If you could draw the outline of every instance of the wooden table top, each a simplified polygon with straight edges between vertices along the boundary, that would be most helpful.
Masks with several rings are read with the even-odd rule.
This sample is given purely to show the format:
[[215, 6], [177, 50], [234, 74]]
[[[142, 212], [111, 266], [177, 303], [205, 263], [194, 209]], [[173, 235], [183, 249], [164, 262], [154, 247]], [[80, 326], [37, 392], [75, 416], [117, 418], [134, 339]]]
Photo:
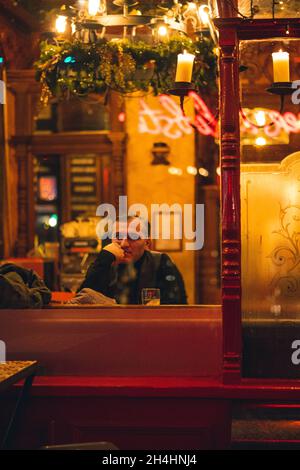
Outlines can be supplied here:
[[35, 373], [37, 369], [37, 361], [8, 361], [4, 363], [0, 363], [0, 392], [6, 391], [10, 386], [22, 380]]

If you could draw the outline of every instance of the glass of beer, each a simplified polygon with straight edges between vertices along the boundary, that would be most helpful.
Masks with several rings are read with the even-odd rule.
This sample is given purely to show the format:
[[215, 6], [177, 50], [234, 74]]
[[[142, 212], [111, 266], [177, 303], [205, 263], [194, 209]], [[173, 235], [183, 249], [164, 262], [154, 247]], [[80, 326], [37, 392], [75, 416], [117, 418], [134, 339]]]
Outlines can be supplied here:
[[143, 305], [152, 306], [156, 306], [160, 305], [160, 289], [154, 288], [145, 288], [143, 289], [142, 290], [142, 303]]

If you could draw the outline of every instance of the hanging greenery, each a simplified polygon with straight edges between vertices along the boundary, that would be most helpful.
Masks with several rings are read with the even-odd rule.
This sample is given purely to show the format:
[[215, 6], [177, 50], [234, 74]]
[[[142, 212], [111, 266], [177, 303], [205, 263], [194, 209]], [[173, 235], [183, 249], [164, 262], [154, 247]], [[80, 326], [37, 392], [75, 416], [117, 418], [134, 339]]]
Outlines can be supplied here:
[[51, 44], [45, 41], [41, 43], [41, 55], [35, 65], [37, 73], [37, 78], [42, 84], [42, 99], [45, 103], [52, 96], [62, 100], [71, 96], [86, 96], [91, 93], [104, 93], [110, 89], [126, 94], [138, 91], [148, 92], [152, 89], [154, 94], [165, 93], [173, 86], [176, 68], [177, 57], [184, 49], [196, 55], [193, 77], [193, 81], [197, 90], [203, 93], [212, 92], [216, 87], [217, 63], [213, 43], [210, 38], [202, 37], [195, 41], [188, 38], [179, 37], [152, 45], [141, 41], [135, 42], [127, 40], [110, 40], [102, 39], [95, 44], [89, 45], [78, 42], [65, 42], [58, 44]]

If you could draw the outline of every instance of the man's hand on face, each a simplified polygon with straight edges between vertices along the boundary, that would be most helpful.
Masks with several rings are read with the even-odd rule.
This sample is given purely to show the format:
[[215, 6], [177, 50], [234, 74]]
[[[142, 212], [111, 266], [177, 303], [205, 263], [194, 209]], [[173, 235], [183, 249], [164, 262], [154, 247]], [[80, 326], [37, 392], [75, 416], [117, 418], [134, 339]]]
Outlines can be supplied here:
[[112, 242], [112, 243], [103, 248], [103, 250], [109, 251], [111, 253], [115, 256], [116, 260], [113, 264], [117, 264], [121, 263], [125, 256], [124, 250], [121, 248], [120, 244], [116, 242]]

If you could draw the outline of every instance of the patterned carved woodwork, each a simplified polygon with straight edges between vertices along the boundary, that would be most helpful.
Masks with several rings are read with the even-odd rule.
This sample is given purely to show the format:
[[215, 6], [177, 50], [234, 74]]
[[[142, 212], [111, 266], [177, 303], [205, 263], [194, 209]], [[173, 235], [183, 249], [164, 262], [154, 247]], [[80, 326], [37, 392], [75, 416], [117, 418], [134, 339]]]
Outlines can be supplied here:
[[38, 47], [40, 39], [38, 32], [39, 28], [39, 24], [33, 16], [28, 13], [21, 7], [15, 5], [15, 3], [10, 0], [0, 0], [0, 45], [5, 58], [6, 65], [10, 70], [30, 67], [34, 60], [34, 58], [38, 56]]
[[6, 64], [12, 69], [25, 68], [31, 66], [33, 60], [33, 56], [37, 55], [36, 53], [38, 41], [36, 36], [30, 37], [23, 35], [20, 39], [20, 34], [21, 33], [5, 29], [5, 25], [4, 26], [0, 17], [0, 29], [4, 29], [0, 33], [0, 41], [2, 52], [4, 56]]
[[33, 247], [34, 242], [33, 221], [34, 216], [33, 209], [34, 211], [33, 194], [33, 179], [32, 156], [30, 150], [29, 142], [25, 140], [24, 145], [18, 145], [16, 152], [16, 156], [18, 163], [18, 238], [16, 242], [16, 255], [19, 257], [25, 257], [29, 249]]
[[[0, 53], [4, 58], [4, 65], [8, 75], [13, 70], [20, 68], [30, 67], [37, 56], [39, 38], [37, 33], [38, 29], [38, 24], [35, 19], [23, 9], [10, 0], [0, 0]], [[24, 248], [28, 243], [26, 228], [28, 225], [28, 220], [24, 214], [26, 210], [26, 193], [26, 182], [27, 162], [21, 158], [19, 162], [19, 169], [22, 176], [20, 186], [21, 195], [18, 211], [21, 214], [22, 224], [25, 224], [19, 240], [20, 253], [24, 253]], [[5, 140], [9, 142], [11, 130], [15, 128], [15, 124], [27, 120], [23, 112], [19, 113], [16, 106], [16, 112], [14, 113], [9, 107], [8, 114], [8, 121], [6, 127], [9, 135], [5, 135]], [[4, 243], [2, 253], [4, 256], [13, 249], [14, 236], [4, 236]], [[26, 108], [28, 104], [28, 93], [26, 76], [22, 76], [19, 82], [23, 87], [23, 93], [22, 98]], [[16, 186], [9, 188], [13, 193], [17, 192], [17, 179], [15, 179]], [[16, 123], [12, 121], [13, 119], [12, 114], [16, 115]], [[4, 210], [12, 210], [9, 203], [9, 209], [5, 206]], [[12, 164], [12, 170], [16, 166], [14, 162]], [[4, 193], [1, 199], [6, 200]], [[7, 78], [7, 85], [11, 79]], [[14, 158], [11, 154], [10, 159]]]
[[238, 42], [236, 32], [232, 30], [220, 31], [220, 81], [221, 91], [220, 95], [221, 153], [221, 215], [222, 237], [222, 291], [224, 328], [223, 333], [223, 378], [224, 382], [240, 381], [241, 353], [241, 269], [240, 246], [240, 188], [239, 184], [240, 172], [239, 102], [238, 57]]
[[11, 137], [10, 143], [14, 149], [14, 153], [11, 157], [15, 159], [17, 163], [18, 171], [17, 186], [11, 189], [17, 191], [18, 195], [18, 236], [15, 246], [15, 255], [21, 257], [26, 256], [28, 250], [33, 247], [34, 239], [34, 209], [33, 186], [33, 165], [31, 147], [31, 135], [33, 131], [33, 118], [36, 100], [39, 90], [39, 86], [35, 81], [34, 76], [34, 72], [30, 70], [15, 70], [7, 72], [7, 86], [8, 90], [14, 97], [14, 111], [10, 110], [9, 127], [11, 134], [14, 133]]
[[[299, 230], [300, 202], [300, 151], [284, 157], [280, 163], [242, 164], [241, 169], [242, 234], [243, 296], [243, 321], [248, 320], [268, 318], [277, 321], [276, 312], [279, 308], [280, 321], [296, 318], [299, 310], [298, 303], [300, 292], [300, 241], [298, 235]], [[286, 355], [290, 357], [290, 345], [286, 349]], [[296, 328], [294, 321], [291, 325]]]

